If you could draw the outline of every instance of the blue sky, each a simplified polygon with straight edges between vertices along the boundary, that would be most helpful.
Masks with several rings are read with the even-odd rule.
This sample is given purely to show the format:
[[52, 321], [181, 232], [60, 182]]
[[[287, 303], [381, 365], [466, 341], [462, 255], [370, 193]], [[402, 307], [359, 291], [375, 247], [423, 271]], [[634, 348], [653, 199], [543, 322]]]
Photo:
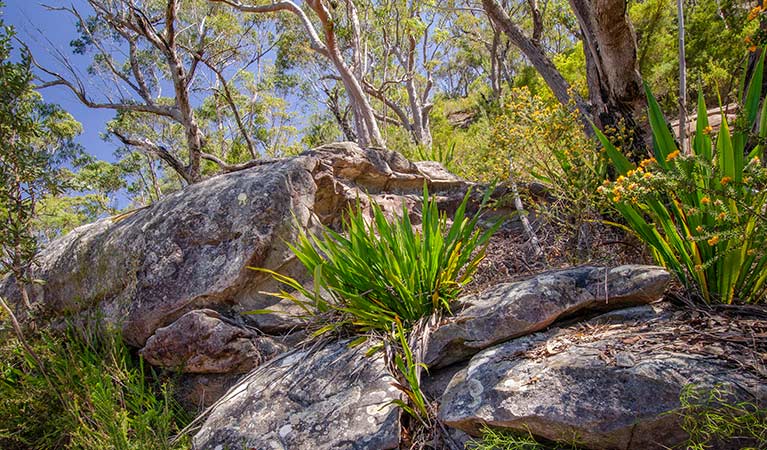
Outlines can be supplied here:
[[[47, 11], [43, 4], [55, 7], [73, 5], [84, 12], [90, 11], [86, 1], [80, 0], [50, 0], [44, 3], [33, 0], [6, 0], [3, 17], [6, 24], [15, 26], [17, 37], [29, 46], [36, 60], [42, 65], [60, 70], [60, 66], [55, 57], [56, 51], [66, 56], [72, 65], [84, 71], [89, 63], [89, 57], [73, 54], [69, 46], [70, 41], [78, 37], [74, 19], [66, 12]], [[60, 105], [82, 123], [84, 131], [78, 140], [87, 152], [101, 159], [114, 162], [113, 153], [116, 147], [115, 143], [105, 141], [99, 136], [105, 129], [105, 125], [113, 116], [115, 112], [108, 110], [98, 110], [87, 108], [64, 86], [55, 86], [41, 91], [46, 101]]]

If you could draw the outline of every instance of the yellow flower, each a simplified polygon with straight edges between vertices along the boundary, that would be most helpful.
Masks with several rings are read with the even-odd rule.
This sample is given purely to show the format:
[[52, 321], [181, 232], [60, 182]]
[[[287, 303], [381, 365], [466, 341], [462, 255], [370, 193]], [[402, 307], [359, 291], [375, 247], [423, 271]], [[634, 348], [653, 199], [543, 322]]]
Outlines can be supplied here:
[[723, 212], [721, 213], [717, 216], [717, 220], [721, 220], [720, 221], [725, 219], [726, 217], [726, 213]]
[[675, 151], [667, 155], [666, 160], [667, 162], [671, 161], [675, 159], [680, 155], [680, 151], [679, 150], [675, 150]]
[[732, 178], [728, 176], [726, 176], [721, 179], [720, 184], [725, 185], [732, 181]]
[[699, 226], [696, 227], [696, 231], [699, 233], [702, 233], [703, 231], [703, 227], [699, 225]]
[[756, 252], [756, 250], [754, 249], [750, 249], [747, 251], [747, 255], [749, 256], [753, 256]]
[[757, 15], [761, 12], [762, 8], [761, 6], [755, 6], [754, 8], [750, 10], [747, 20], [751, 21], [752, 20], [757, 17]]
[[618, 202], [621, 200], [621, 196], [619, 192], [618, 194], [617, 194], [613, 197], [613, 201], [617, 203]]
[[708, 196], [704, 196], [701, 200], [701, 203], [705, 205], [707, 205], [711, 203], [711, 201]]
[[718, 235], [715, 235], [707, 241], [710, 246], [714, 246], [715, 245], [719, 242], [719, 238]]
[[634, 170], [630, 170], [627, 172], [627, 176], [630, 177], [634, 175], [635, 171]]
[[711, 133], [713, 130], [713, 129], [710, 125], [708, 126], [707, 126], [702, 130], [703, 134], [707, 135]]
[[653, 178], [653, 174], [649, 172], [648, 172], [643, 175], [644, 180], [645, 179], [649, 179]]
[[617, 178], [616, 182], [618, 183], [622, 183], [625, 179], [626, 178], [622, 175], [621, 175]]

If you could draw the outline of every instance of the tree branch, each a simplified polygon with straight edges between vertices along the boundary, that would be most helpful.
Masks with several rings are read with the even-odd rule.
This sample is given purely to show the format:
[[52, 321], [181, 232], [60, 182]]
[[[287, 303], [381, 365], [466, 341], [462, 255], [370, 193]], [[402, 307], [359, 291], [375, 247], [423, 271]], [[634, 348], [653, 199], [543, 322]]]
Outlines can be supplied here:
[[308, 17], [300, 7], [291, 0], [284, 0], [264, 5], [243, 5], [240, 1], [226, 0], [208, 0], [214, 3], [224, 3], [242, 12], [257, 13], [265, 13], [281, 11], [287, 11], [296, 15], [299, 19], [309, 35], [311, 48], [325, 57], [330, 57], [326, 46], [321, 40], [316, 30]]
[[228, 173], [242, 170], [263, 165], [272, 164], [287, 160], [287, 158], [256, 159], [238, 164], [229, 164], [217, 157], [213, 155], [205, 153], [201, 153], [201, 158], [215, 163], [220, 167], [223, 172]]
[[158, 157], [164, 161], [189, 184], [193, 183], [198, 180], [192, 180], [186, 166], [174, 155], [168, 151], [165, 147], [156, 144], [145, 138], [143, 140], [139, 140], [128, 137], [119, 132], [114, 130], [109, 131], [118, 138], [123, 144], [144, 149], [145, 151]]

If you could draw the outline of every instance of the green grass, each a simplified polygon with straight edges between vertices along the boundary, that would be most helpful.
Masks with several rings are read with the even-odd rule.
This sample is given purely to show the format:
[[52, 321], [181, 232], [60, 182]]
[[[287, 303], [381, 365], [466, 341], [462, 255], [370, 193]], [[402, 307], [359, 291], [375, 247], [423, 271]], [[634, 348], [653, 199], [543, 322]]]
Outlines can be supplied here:
[[741, 443], [743, 448], [763, 449], [767, 447], [767, 409], [750, 402], [732, 402], [728, 390], [720, 386], [710, 389], [705, 389], [691, 385], [687, 385], [680, 396], [681, 407], [676, 413], [681, 417], [683, 429], [689, 434], [689, 438], [684, 447], [690, 450], [702, 450], [714, 448], [723, 443]]
[[42, 375], [38, 366], [25, 354], [15, 338], [5, 337], [0, 352], [0, 448], [5, 450], [28, 449], [71, 449], [164, 450], [188, 448], [188, 440], [174, 447], [167, 444], [168, 438], [185, 425], [187, 417], [171, 398], [170, 386], [163, 383], [143, 365], [142, 361], [133, 357], [117, 335], [96, 335], [70, 331], [65, 337], [39, 336], [30, 343], [42, 360], [51, 384]]
[[503, 431], [484, 426], [481, 431], [481, 439], [470, 441], [466, 447], [469, 450], [573, 450], [578, 448], [575, 444], [567, 443], [545, 443], [536, 439], [530, 432], [517, 432], [509, 430]]

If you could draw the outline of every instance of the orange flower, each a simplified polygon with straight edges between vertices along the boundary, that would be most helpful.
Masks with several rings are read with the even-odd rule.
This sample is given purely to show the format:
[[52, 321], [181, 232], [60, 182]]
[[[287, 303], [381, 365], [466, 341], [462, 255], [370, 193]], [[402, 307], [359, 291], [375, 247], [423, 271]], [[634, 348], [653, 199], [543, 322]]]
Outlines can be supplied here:
[[679, 150], [675, 150], [675, 151], [667, 155], [666, 160], [667, 162], [671, 161], [675, 159], [680, 155], [680, 151]]
[[705, 205], [707, 205], [711, 203], [711, 201], [708, 196], [704, 196], [701, 200], [701, 203]]
[[728, 176], [726, 176], [721, 179], [720, 184], [725, 185], [732, 181], [732, 178]]
[[707, 241], [710, 246], [712, 246], [716, 245], [719, 241], [720, 240], [718, 236], [716, 235], [715, 235]]
[[646, 167], [651, 164], [657, 162], [655, 158], [653, 157], [651, 157], [640, 162], [640, 166], [642, 167]]

